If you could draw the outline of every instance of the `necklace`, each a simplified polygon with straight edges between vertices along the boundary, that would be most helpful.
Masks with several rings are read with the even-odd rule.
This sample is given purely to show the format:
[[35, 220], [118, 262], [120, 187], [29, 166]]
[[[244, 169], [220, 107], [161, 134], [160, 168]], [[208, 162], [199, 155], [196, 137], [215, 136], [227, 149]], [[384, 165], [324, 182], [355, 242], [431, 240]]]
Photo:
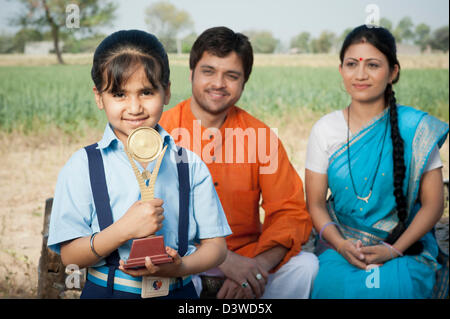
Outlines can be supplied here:
[[386, 118], [385, 132], [384, 130], [384, 132], [382, 146], [378, 161], [376, 168], [376, 169], [368, 195], [364, 197], [358, 195], [355, 185], [354, 180], [352, 175], [350, 159], [349, 135], [350, 129], [349, 127], [350, 123], [350, 106], [348, 107], [347, 128], [347, 149], [348, 167], [351, 180], [352, 184], [353, 190], [357, 199], [363, 201], [367, 204], [372, 194], [373, 187], [375, 182], [377, 173], [381, 162], [381, 159], [384, 147], [386, 134], [387, 132], [388, 122]]

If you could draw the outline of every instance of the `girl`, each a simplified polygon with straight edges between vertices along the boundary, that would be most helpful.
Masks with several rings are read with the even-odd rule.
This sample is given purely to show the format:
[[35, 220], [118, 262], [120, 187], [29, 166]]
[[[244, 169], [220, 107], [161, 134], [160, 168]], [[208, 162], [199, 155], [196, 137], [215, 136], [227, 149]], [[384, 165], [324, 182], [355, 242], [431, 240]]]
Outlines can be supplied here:
[[[307, 203], [315, 227], [319, 233], [320, 243], [335, 249], [327, 249], [319, 257], [319, 272], [314, 283], [312, 298], [427, 298], [431, 296], [436, 270], [440, 267], [436, 260], [439, 248], [431, 231], [443, 212], [443, 186], [439, 148], [444, 142], [448, 133], [448, 125], [425, 113], [406, 106], [397, 105], [393, 85], [399, 79], [400, 65], [397, 59], [395, 40], [389, 31], [383, 28], [362, 26], [354, 29], [346, 38], [341, 49], [339, 69], [346, 89], [351, 97], [351, 103], [347, 108], [330, 113], [319, 120], [313, 127], [308, 144], [305, 179]], [[326, 201], [328, 187], [333, 195]]]
[[[169, 295], [161, 298], [197, 298], [190, 275], [214, 267], [223, 262], [226, 254], [226, 245], [223, 237], [231, 233], [207, 167], [195, 154], [177, 147], [168, 133], [158, 123], [164, 107], [170, 100], [170, 73], [167, 55], [161, 43], [152, 35], [142, 31], [131, 30], [116, 32], [104, 39], [95, 51], [91, 75], [95, 85], [93, 89], [98, 109], [104, 110], [108, 120], [103, 137], [99, 142], [76, 152], [61, 170], [58, 178], [51, 217], [48, 246], [60, 254], [64, 264], [75, 264], [81, 268], [88, 267], [88, 278], [80, 298], [136, 298], [152, 296]], [[140, 190], [130, 161], [126, 153], [128, 135], [137, 127], [152, 127], [160, 134], [167, 149], [162, 160], [155, 188], [155, 199], [148, 201], [140, 201]], [[148, 257], [143, 270], [124, 270], [124, 262], [129, 256], [132, 240], [157, 234], [164, 236], [167, 252], [173, 259], [172, 263], [154, 265]], [[156, 161], [147, 164], [134, 161], [140, 173], [145, 170], [152, 172]], [[189, 157], [189, 163], [177, 160], [179, 154], [184, 160]], [[161, 294], [161, 287], [165, 288], [166, 293]]]

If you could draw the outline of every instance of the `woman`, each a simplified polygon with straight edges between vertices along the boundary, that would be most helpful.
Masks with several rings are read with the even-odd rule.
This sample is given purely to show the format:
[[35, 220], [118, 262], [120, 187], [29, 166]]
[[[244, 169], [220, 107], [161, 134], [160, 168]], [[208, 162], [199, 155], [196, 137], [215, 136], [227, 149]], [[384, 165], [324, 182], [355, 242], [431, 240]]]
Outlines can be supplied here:
[[[443, 186], [439, 148], [444, 142], [448, 133], [448, 125], [425, 113], [406, 106], [397, 105], [392, 85], [399, 80], [400, 65], [397, 59], [395, 39], [387, 29], [362, 25], [348, 34], [341, 49], [339, 69], [346, 89], [351, 97], [351, 103], [347, 108], [330, 113], [319, 120], [313, 127], [308, 144], [305, 179], [307, 203], [315, 227], [319, 234], [321, 250], [326, 249], [319, 257], [319, 272], [314, 283], [312, 298], [427, 298], [431, 296], [434, 283], [436, 270], [440, 267], [436, 260], [438, 247], [431, 230], [443, 213]], [[326, 201], [328, 187], [332, 193], [330, 199]]]

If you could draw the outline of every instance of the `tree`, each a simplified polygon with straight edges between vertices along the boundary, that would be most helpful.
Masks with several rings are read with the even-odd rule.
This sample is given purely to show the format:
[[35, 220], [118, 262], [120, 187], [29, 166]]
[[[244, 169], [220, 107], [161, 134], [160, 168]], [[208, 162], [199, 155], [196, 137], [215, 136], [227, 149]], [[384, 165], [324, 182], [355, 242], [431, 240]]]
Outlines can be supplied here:
[[31, 41], [43, 41], [44, 37], [42, 33], [35, 29], [25, 28], [23, 28], [20, 30], [14, 35], [13, 42], [14, 51], [19, 52], [24, 52], [25, 44], [26, 42]]
[[299, 50], [300, 52], [305, 53], [310, 52], [310, 33], [306, 32], [303, 32], [292, 38], [290, 44], [290, 48], [295, 48]]
[[186, 36], [181, 40], [182, 42], [182, 53], [190, 53], [191, 50], [194, 43], [197, 38], [197, 34], [195, 32], [191, 32], [190, 34]]
[[388, 19], [383, 17], [384, 18], [381, 18], [379, 22], [380, 26], [392, 32], [393, 26], [392, 22]]
[[415, 39], [414, 43], [420, 46], [422, 53], [426, 49], [430, 42], [430, 32], [431, 30], [429, 26], [423, 23], [420, 24], [415, 27]]
[[109, 1], [99, 0], [78, 0], [70, 7], [66, 1], [54, 0], [20, 0], [25, 8], [22, 14], [14, 18], [12, 22], [25, 28], [31, 26], [41, 31], [50, 30], [54, 45], [54, 50], [59, 63], [63, 64], [62, 51], [59, 46], [61, 30], [65, 29], [69, 29], [67, 22], [69, 14], [71, 13], [70, 8], [74, 8], [75, 3], [78, 10], [79, 26], [69, 30], [76, 32], [91, 33], [97, 27], [107, 25], [114, 17], [114, 13], [116, 9], [117, 5]]
[[314, 53], [328, 53], [332, 47], [336, 37], [334, 33], [327, 31], [323, 31], [317, 39], [313, 39], [311, 42], [311, 46], [313, 54]]
[[337, 48], [341, 48], [347, 36], [353, 29], [354, 28], [346, 28], [338, 38], [336, 38], [336, 46]]
[[394, 31], [394, 35], [395, 37], [397, 42], [401, 43], [405, 41], [406, 42], [412, 41], [414, 38], [414, 34], [412, 30], [413, 26], [414, 26], [412, 21], [410, 17], [403, 17], [399, 22], [395, 30]]
[[433, 35], [431, 39], [430, 44], [432, 48], [437, 50], [441, 50], [445, 52], [448, 52], [449, 48], [449, 27], [448, 25], [437, 29], [433, 32]]
[[167, 2], [157, 2], [148, 7], [145, 12], [145, 21], [148, 27], [148, 30], [156, 35], [163, 44], [168, 52], [172, 52], [177, 51], [181, 54], [181, 45], [177, 45], [177, 40], [180, 41], [179, 38], [183, 30], [186, 34], [193, 29], [194, 24], [188, 12], [184, 10], [177, 9], [174, 5]]
[[14, 52], [14, 46], [13, 39], [14, 41], [14, 36], [1, 32], [0, 35], [0, 54], [5, 54]]
[[269, 31], [247, 31], [243, 32], [249, 39], [252, 45], [253, 51], [256, 53], [273, 53], [277, 46], [278, 40], [274, 38], [272, 33]]

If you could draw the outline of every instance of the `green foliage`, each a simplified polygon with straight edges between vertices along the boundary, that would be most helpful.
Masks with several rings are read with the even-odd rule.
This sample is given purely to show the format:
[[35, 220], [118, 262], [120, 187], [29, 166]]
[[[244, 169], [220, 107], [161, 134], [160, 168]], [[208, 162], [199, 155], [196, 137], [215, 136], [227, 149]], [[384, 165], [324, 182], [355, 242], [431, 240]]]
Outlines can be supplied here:
[[13, 42], [14, 36], [7, 34], [1, 33], [0, 36], [0, 54], [7, 54], [15, 52], [15, 47]]
[[335, 42], [336, 37], [334, 33], [332, 32], [327, 31], [323, 31], [317, 39], [313, 39], [311, 42], [311, 49], [313, 53], [328, 53], [332, 47], [334, 42]]
[[429, 26], [423, 23], [420, 24], [415, 27], [415, 44], [420, 46], [422, 53], [426, 48], [427, 46], [430, 42], [430, 30], [431, 30]]
[[399, 43], [408, 42], [412, 41], [414, 39], [413, 26], [414, 25], [411, 18], [409, 17], [403, 17], [399, 22], [397, 26], [393, 32], [397, 42]]
[[67, 28], [67, 8], [70, 2], [58, 0], [49, 0], [45, 1], [33, 0], [20, 0], [23, 6], [18, 15], [11, 19], [12, 23], [22, 27], [22, 30], [26, 30], [31, 27], [40, 32], [48, 32], [50, 29], [53, 42], [55, 43], [54, 50], [57, 56], [59, 63], [64, 64], [59, 43], [62, 34], [81, 32], [84, 35], [92, 33], [96, 27], [108, 25], [114, 18], [114, 13], [118, 4], [109, 1], [101, 0], [79, 0], [75, 2], [78, 7], [79, 19], [79, 27], [71, 29]]
[[[39, 29], [43, 28], [48, 30], [51, 24], [55, 24], [59, 28], [64, 29], [66, 25], [67, 14], [66, 9], [69, 4], [75, 4], [79, 7], [80, 19], [80, 27], [79, 31], [86, 33], [91, 32], [94, 27], [106, 25], [112, 21], [117, 5], [111, 1], [99, 0], [78, 0], [73, 2], [57, 0], [46, 0], [44, 6], [44, 1], [40, 0], [18, 0], [23, 4], [23, 8], [17, 16], [12, 19], [13, 24], [21, 26], [32, 26]], [[46, 10], [46, 5], [48, 9], [48, 17]]]
[[[253, 72], [242, 97], [238, 104], [249, 110], [258, 117], [267, 118], [286, 112], [301, 112], [302, 108], [323, 114], [333, 110], [344, 108], [350, 103], [350, 98], [341, 83], [341, 77], [336, 68], [290, 67], [257, 67]], [[449, 77], [449, 70], [402, 70], [401, 79], [394, 87], [398, 103], [415, 107], [425, 111], [448, 122], [449, 117]]]
[[173, 4], [163, 1], [152, 4], [145, 10], [145, 21], [148, 27], [149, 32], [155, 34], [163, 44], [167, 52], [177, 52], [177, 47], [176, 40], [180, 33], [184, 31], [188, 31], [193, 29], [194, 23], [187, 11], [181, 9], [177, 9]]
[[13, 39], [14, 49], [15, 52], [19, 52], [23, 53], [24, 51], [25, 43], [29, 41], [40, 41], [44, 40], [44, 37], [42, 33], [35, 29], [24, 28], [22, 29], [16, 33]]
[[67, 36], [64, 40], [64, 45], [63, 52], [70, 53], [94, 52], [97, 47], [100, 43], [107, 35], [99, 34], [79, 39], [77, 39], [72, 35]]
[[392, 32], [393, 28], [393, 26], [392, 22], [388, 19], [384, 17], [382, 18], [381, 18], [379, 22], [380, 26], [387, 29]]
[[306, 53], [310, 52], [310, 33], [306, 32], [302, 32], [298, 34], [298, 35], [291, 39], [290, 48], [294, 48], [298, 49], [300, 53]]
[[182, 53], [190, 53], [192, 47], [194, 43], [197, 38], [197, 34], [194, 32], [193, 32], [182, 39]]
[[430, 44], [433, 49], [440, 50], [446, 52], [448, 52], [449, 48], [449, 27], [448, 25], [437, 29], [433, 32], [433, 36], [431, 40], [430, 39]]
[[266, 53], [266, 54], [274, 52], [278, 43], [278, 40], [274, 38], [273, 34], [269, 31], [263, 31], [249, 31], [243, 32], [249, 39], [252, 45], [254, 53]]
[[[57, 127], [68, 133], [81, 135], [87, 128], [103, 129], [106, 122], [105, 114], [96, 107], [92, 91], [93, 84], [90, 78], [90, 66], [50, 66], [46, 67], [0, 67], [0, 131], [7, 132], [17, 131], [31, 133]], [[341, 85], [341, 78], [336, 68], [323, 68], [282, 66], [259, 66], [254, 69], [241, 99], [237, 104], [263, 120], [292, 112], [302, 112], [302, 110], [310, 110], [323, 115], [329, 111], [344, 108], [351, 100]], [[448, 122], [449, 117], [449, 70], [402, 70], [401, 81], [394, 87], [399, 104], [409, 105], [428, 112]], [[172, 96], [170, 104], [167, 109], [187, 98], [192, 94], [189, 79], [189, 70], [187, 66], [173, 65], [171, 69], [171, 82]]]

